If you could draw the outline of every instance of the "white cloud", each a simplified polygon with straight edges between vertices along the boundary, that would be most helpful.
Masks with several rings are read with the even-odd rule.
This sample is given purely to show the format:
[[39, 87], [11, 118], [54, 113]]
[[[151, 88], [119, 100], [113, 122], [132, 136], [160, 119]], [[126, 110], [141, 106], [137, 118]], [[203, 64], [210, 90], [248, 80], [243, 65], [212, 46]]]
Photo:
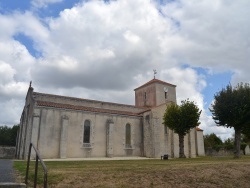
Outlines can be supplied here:
[[2, 100], [0, 103], [1, 109], [5, 109], [3, 110], [1, 110], [0, 116], [1, 122], [0, 120], [0, 125], [14, 126], [12, 125], [17, 124], [19, 124], [22, 111], [23, 106], [24, 104], [24, 100], [22, 99], [13, 99], [6, 101], [2, 102]]
[[59, 3], [63, 1], [64, 0], [32, 0], [31, 3], [34, 7], [39, 8], [45, 8], [50, 4]]
[[2, 61], [0, 61], [0, 84], [3, 84], [7, 82], [11, 81], [15, 73], [15, 70], [8, 64]]
[[250, 66], [248, 69], [248, 67], [246, 67], [250, 65], [248, 65], [243, 67], [239, 67], [242, 69], [240, 71], [239, 69], [234, 71], [234, 74], [232, 78], [232, 85], [236, 85], [241, 82], [246, 83], [250, 83], [250, 78], [248, 70], [250, 70]]
[[[112, 89], [123, 89], [128, 88], [133, 80], [134, 75], [148, 71], [149, 67], [155, 65], [155, 63], [162, 64], [167, 57], [162, 52], [162, 37], [170, 34], [171, 22], [161, 17], [154, 5], [147, 1], [114, 1], [109, 4], [99, 1], [93, 1], [75, 6], [71, 9], [68, 9], [61, 12], [59, 17], [55, 19], [52, 18], [48, 20], [50, 35], [41, 46], [44, 56], [42, 61], [37, 65], [41, 68], [37, 67], [33, 69], [33, 78], [42, 85], [46, 84], [48, 81], [53, 79], [49, 76], [53, 76], [54, 81], [50, 82], [49, 86], [55, 85], [58, 87], [82, 87], [96, 89], [101, 88]], [[61, 61], [62, 57], [70, 57], [74, 59], [75, 71], [70, 73], [71, 68], [65, 75], [65, 71], [62, 71]], [[45, 69], [46, 61], [53, 67], [53, 74]], [[42, 77], [46, 70], [47, 78]]]
[[196, 66], [206, 67], [224, 71], [240, 68], [239, 65], [248, 65], [247, 60], [249, 57], [250, 36], [248, 34], [250, 29], [250, 25], [247, 24], [250, 14], [248, 10], [250, 3], [249, 1], [242, 1], [238, 2], [232, 1], [219, 1], [177, 1], [170, 6], [168, 5], [161, 10], [179, 24], [179, 36], [184, 40], [183, 45], [174, 49], [177, 54], [189, 64]]
[[139, 42], [140, 41], [140, 37], [139, 37], [131, 32], [132, 31], [126, 31], [124, 34], [124, 38], [130, 42], [135, 43], [135, 44]]
[[27, 91], [28, 85], [26, 82], [16, 82], [12, 81], [7, 84], [0, 84], [0, 98], [7, 99], [9, 100], [13, 98], [20, 99], [24, 97]]
[[177, 102], [179, 103], [183, 100], [187, 99], [188, 98], [193, 101], [195, 101], [200, 108], [203, 108], [203, 95], [202, 97], [201, 92], [206, 86], [206, 82], [203, 76], [204, 75], [199, 75], [196, 71], [191, 68], [187, 68], [183, 69], [176, 67], [172, 68], [161, 71], [161, 76], [163, 80], [169, 80], [169, 82], [177, 85]]
[[78, 64], [78, 63], [73, 57], [67, 56], [61, 55], [63, 56], [61, 56], [57, 58], [50, 58], [46, 59], [40, 58], [37, 63], [37, 66], [33, 68], [35, 69], [40, 66], [43, 67], [44, 70], [48, 69], [55, 68], [63, 72], [72, 72], [77, 70]]

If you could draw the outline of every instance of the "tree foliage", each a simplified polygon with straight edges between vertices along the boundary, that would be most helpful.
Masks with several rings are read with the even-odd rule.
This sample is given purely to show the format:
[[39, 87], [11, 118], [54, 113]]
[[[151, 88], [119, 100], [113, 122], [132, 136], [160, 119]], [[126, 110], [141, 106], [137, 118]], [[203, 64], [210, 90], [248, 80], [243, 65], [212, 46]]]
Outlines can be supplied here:
[[218, 126], [232, 127], [235, 131], [235, 148], [234, 146], [235, 152], [235, 158], [239, 158], [240, 156], [240, 149], [241, 133], [243, 132], [247, 133], [250, 132], [249, 128], [250, 124], [250, 88], [249, 84], [244, 84], [242, 83], [233, 88], [230, 84], [217, 93], [214, 97], [214, 104], [213, 104], [211, 109], [209, 110], [212, 112], [213, 118]]
[[228, 150], [230, 150], [234, 148], [234, 139], [233, 138], [229, 138], [225, 140], [224, 143], [224, 148]]
[[242, 141], [248, 144], [249, 146], [250, 144], [250, 135], [244, 134], [242, 136]]
[[204, 144], [205, 148], [211, 148], [217, 150], [221, 148], [222, 146], [223, 148], [223, 142], [220, 137], [219, 138], [216, 134], [212, 133], [211, 134], [205, 135], [204, 136]]
[[173, 103], [168, 106], [165, 112], [163, 119], [163, 124], [171, 129], [176, 133], [179, 135], [179, 149], [180, 147], [179, 156], [181, 158], [185, 158], [184, 149], [184, 137], [190, 130], [190, 129], [194, 128], [200, 124], [199, 119], [201, 112], [198, 107], [197, 107], [193, 101], [185, 100], [181, 102], [181, 106]]
[[0, 127], [0, 145], [3, 146], [15, 146], [16, 144], [16, 139], [17, 133], [19, 126], [20, 125], [14, 125], [13, 127], [1, 126]]
[[[234, 134], [232, 137], [228, 138], [223, 142], [216, 134], [212, 133], [211, 134], [205, 135], [204, 136], [204, 143], [205, 149], [211, 148], [217, 151], [219, 151], [221, 149], [231, 150], [234, 149]], [[241, 136], [241, 143], [240, 148], [243, 152], [244, 156], [245, 154], [245, 149], [248, 144], [250, 144], [250, 138], [243, 134]]]

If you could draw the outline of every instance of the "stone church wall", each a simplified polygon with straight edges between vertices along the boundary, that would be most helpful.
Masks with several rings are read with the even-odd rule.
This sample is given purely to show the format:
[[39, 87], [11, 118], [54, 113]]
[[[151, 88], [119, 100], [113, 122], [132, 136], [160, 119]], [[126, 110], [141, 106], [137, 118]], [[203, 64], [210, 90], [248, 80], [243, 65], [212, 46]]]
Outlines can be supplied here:
[[160, 137], [161, 135], [161, 129], [160, 124], [161, 120], [158, 118], [160, 117], [158, 117], [153, 114], [152, 119], [152, 125], [154, 136], [152, 142], [153, 140], [153, 151], [154, 157], [160, 157], [162, 152], [161, 153], [160, 147], [162, 143], [162, 141]]
[[163, 124], [163, 116], [165, 112], [166, 108], [166, 104], [163, 104], [159, 106], [152, 109], [153, 121], [154, 133], [154, 143], [155, 147], [154, 152], [155, 157], [159, 157], [164, 154], [169, 154], [169, 149], [168, 140], [167, 140], [169, 136], [167, 131], [165, 131], [165, 128]]
[[195, 140], [196, 135], [196, 131], [195, 129], [191, 129], [190, 132], [185, 135], [184, 140], [184, 150], [185, 156], [189, 158], [196, 157], [196, 138]]
[[179, 138], [178, 134], [173, 133], [173, 142], [172, 140], [173, 144], [172, 146], [173, 148], [173, 157], [175, 158], [179, 158]]
[[204, 143], [203, 131], [196, 131], [197, 135], [197, 155], [200, 156], [205, 156], [205, 152]]
[[191, 156], [188, 156], [192, 158], [197, 156], [197, 150], [196, 135], [197, 133], [196, 128], [195, 128], [191, 129], [191, 130], [189, 134], [190, 134], [190, 143], [189, 141], [190, 145], [190, 155]]
[[[163, 84], [158, 83], [157, 85], [156, 83], [156, 104], [157, 106], [162, 104], [169, 103], [171, 101], [175, 103], [176, 103], [176, 91], [175, 86], [174, 86]], [[168, 90], [166, 98], [167, 97], [166, 99], [165, 97], [165, 93], [164, 88], [167, 88]]]
[[31, 134], [32, 121], [32, 117], [33, 111], [34, 101], [32, 98], [33, 88], [31, 87], [30, 86], [26, 97], [25, 104], [20, 121], [20, 128], [18, 132], [17, 139], [16, 153], [15, 154], [17, 158], [27, 158], [28, 151], [30, 142]]
[[143, 128], [144, 134], [143, 132], [144, 138], [144, 156], [149, 157], [154, 157], [154, 144], [153, 140], [154, 140], [153, 136], [154, 136], [152, 124], [152, 116], [151, 111], [144, 113], [143, 120]]
[[[169, 154], [170, 157], [179, 157], [179, 139], [177, 134], [167, 128], [164, 127], [162, 118], [166, 108], [165, 104], [154, 108], [150, 111], [144, 113], [143, 122], [143, 126], [140, 117], [121, 116], [115, 115], [101, 114], [79, 111], [65, 110], [50, 108], [36, 108], [33, 115], [33, 121], [32, 136], [30, 139], [39, 150], [43, 158], [74, 158], [101, 157], [138, 156], [155, 157], [157, 158], [164, 154]], [[185, 136], [185, 155], [188, 157], [196, 157], [196, 148], [202, 147], [198, 145], [196, 147], [195, 129], [193, 129], [189, 134]], [[84, 147], [83, 140], [84, 121], [88, 119], [91, 123], [91, 128], [90, 147]], [[128, 122], [131, 126], [131, 148], [125, 148], [125, 127]], [[112, 119], [112, 135], [107, 135], [107, 121]], [[110, 136], [111, 144], [107, 145], [108, 136]], [[111, 149], [108, 156], [108, 149], [109, 145]]]
[[[119, 116], [115, 116], [103, 114], [97, 114], [79, 111], [62, 110], [41, 108], [40, 110], [41, 116], [40, 125], [34, 127], [39, 127], [39, 131], [33, 129], [34, 132], [39, 132], [37, 144], [40, 153], [43, 158], [68, 158], [101, 157], [107, 157], [107, 147], [106, 143], [107, 137], [107, 120], [111, 118], [114, 123], [113, 132], [113, 156], [141, 156], [142, 143], [140, 117]], [[90, 147], [84, 147], [83, 141], [84, 121], [88, 119], [91, 123], [91, 128]], [[131, 126], [131, 142], [132, 148], [125, 148], [125, 127], [128, 122]], [[35, 143], [35, 136], [32, 138]], [[62, 131], [63, 128], [66, 131]]]
[[156, 96], [155, 89], [155, 85], [150, 85], [146, 86], [135, 91], [135, 96], [136, 106], [142, 107], [143, 106], [154, 106], [156, 102]]

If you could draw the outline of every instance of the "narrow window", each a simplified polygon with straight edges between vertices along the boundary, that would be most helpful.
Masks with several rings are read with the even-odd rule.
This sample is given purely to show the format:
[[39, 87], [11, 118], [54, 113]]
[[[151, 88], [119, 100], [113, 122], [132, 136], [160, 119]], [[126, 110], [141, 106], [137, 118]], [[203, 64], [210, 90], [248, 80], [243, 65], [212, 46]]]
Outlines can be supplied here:
[[168, 94], [168, 89], [169, 88], [165, 87], [164, 88], [165, 99], [167, 100]]
[[131, 125], [130, 124], [126, 124], [126, 148], [131, 148]]
[[146, 100], [147, 96], [146, 92], [144, 92], [144, 100]]
[[84, 125], [84, 132], [83, 139], [83, 143], [90, 143], [90, 121], [89, 120], [85, 120]]

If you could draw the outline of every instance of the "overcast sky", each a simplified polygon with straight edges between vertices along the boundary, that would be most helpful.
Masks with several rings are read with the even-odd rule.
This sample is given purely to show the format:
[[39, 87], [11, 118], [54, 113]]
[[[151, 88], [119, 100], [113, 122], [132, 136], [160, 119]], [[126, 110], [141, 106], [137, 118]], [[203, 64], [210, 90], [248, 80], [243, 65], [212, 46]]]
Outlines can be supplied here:
[[35, 91], [40, 92], [129, 104], [134, 104], [134, 93], [133, 89], [153, 78], [153, 69], [157, 70], [156, 78], [177, 85], [177, 99], [179, 104], [181, 100], [188, 98], [196, 102], [202, 111], [200, 129], [201, 127], [206, 135], [213, 132], [224, 139], [232, 135], [232, 130], [216, 126], [208, 109], [213, 99], [214, 94], [230, 83], [250, 82], [250, 10], [250, 0], [200, 0], [118, 0], [114, 1], [90, 0], [0, 0], [0, 125], [6, 125], [11, 126], [19, 122], [26, 94], [31, 80]]

